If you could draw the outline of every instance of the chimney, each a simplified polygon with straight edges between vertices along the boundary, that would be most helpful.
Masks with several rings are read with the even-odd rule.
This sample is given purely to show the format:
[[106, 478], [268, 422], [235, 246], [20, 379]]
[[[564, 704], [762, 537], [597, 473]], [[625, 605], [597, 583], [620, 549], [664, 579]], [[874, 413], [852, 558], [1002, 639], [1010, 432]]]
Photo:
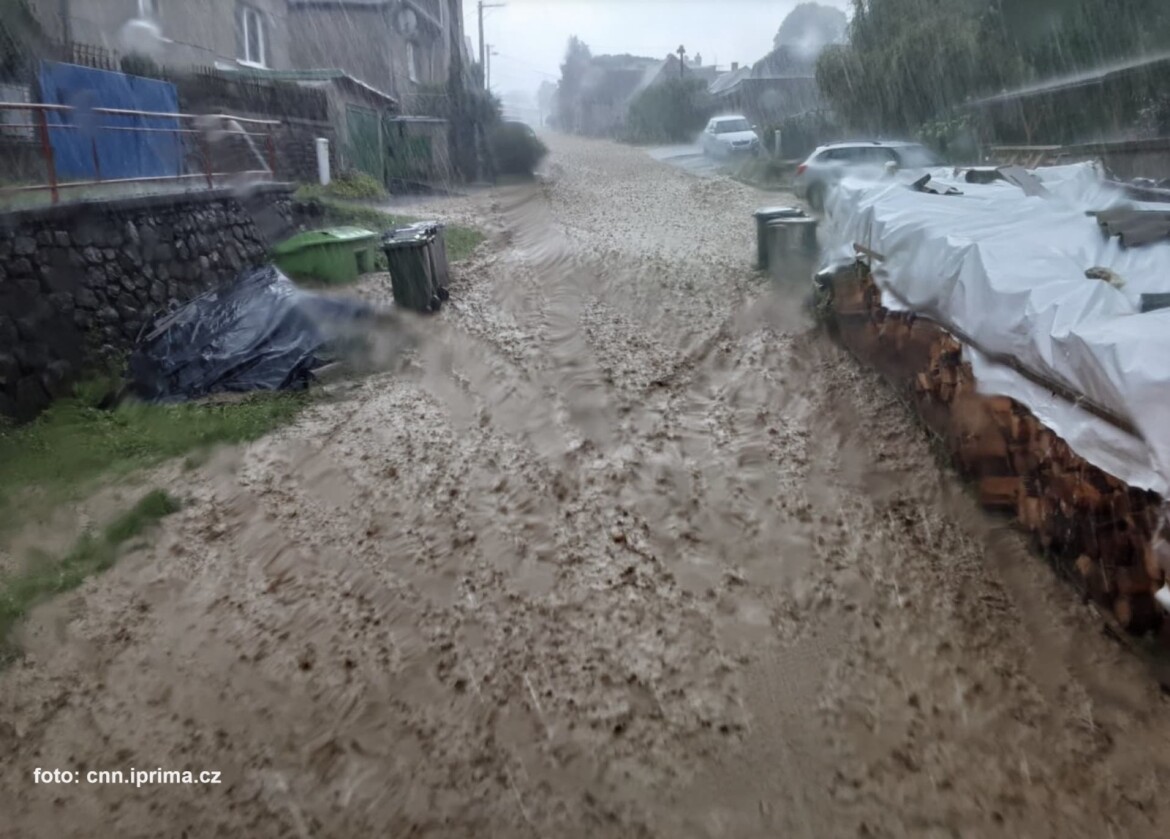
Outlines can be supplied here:
[[732, 62], [731, 65], [731, 71], [734, 72], [738, 71], [739, 67], [740, 66], [738, 62]]

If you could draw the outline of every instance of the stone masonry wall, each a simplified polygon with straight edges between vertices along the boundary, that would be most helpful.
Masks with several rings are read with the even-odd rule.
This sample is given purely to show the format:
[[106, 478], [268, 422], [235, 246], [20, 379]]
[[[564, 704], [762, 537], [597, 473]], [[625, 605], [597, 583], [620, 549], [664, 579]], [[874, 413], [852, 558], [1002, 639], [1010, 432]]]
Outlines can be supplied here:
[[291, 186], [269, 185], [257, 188], [245, 199], [250, 207], [262, 205], [270, 223], [258, 225], [253, 215], [237, 195], [225, 190], [82, 203], [0, 215], [0, 414], [20, 420], [30, 419], [89, 370], [131, 348], [140, 331], [154, 313], [183, 302], [236, 275], [242, 268], [263, 263], [269, 244], [265, 234], [273, 229], [272, 216], [291, 224]]

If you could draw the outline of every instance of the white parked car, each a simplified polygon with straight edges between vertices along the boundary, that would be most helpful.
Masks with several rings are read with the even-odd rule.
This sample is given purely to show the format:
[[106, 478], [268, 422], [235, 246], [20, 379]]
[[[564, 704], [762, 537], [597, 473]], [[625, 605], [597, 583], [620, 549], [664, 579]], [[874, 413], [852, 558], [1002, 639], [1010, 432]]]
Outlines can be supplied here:
[[701, 141], [704, 153], [712, 156], [725, 157], [740, 154], [758, 154], [761, 147], [761, 140], [755, 129], [746, 118], [740, 115], [730, 115], [712, 118], [704, 130]]

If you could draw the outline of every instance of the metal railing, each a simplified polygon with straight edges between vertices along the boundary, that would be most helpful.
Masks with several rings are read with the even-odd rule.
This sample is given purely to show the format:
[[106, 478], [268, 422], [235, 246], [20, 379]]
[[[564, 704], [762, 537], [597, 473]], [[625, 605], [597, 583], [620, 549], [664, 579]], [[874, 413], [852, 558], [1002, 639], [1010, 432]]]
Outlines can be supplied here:
[[[45, 181], [41, 183], [0, 186], [0, 198], [13, 194], [48, 191], [53, 205], [59, 203], [62, 191], [105, 185], [156, 184], [203, 180], [209, 190], [228, 178], [264, 176], [274, 179], [276, 171], [276, 146], [274, 134], [281, 121], [248, 118], [225, 114], [202, 115], [94, 107], [83, 109], [65, 105], [11, 102], [0, 102], [0, 115], [13, 111], [29, 114], [26, 122], [0, 121], [0, 148], [34, 147], [44, 165]], [[176, 141], [179, 172], [173, 175], [103, 178], [98, 136], [103, 132], [123, 132], [172, 135]], [[94, 178], [61, 181], [52, 136], [55, 131], [88, 132]], [[177, 127], [158, 127], [101, 124], [103, 118], [174, 119]], [[229, 149], [231, 139], [239, 139], [247, 147], [241, 166], [240, 148]], [[49, 120], [52, 114], [64, 115], [62, 120]], [[257, 146], [256, 139], [263, 141], [263, 152]], [[264, 168], [245, 168], [257, 163]]]

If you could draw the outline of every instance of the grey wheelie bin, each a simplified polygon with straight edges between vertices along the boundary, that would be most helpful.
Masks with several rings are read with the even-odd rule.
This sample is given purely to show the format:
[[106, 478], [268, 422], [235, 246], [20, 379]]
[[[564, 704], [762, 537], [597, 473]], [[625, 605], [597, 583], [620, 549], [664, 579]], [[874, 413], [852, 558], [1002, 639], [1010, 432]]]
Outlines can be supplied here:
[[757, 267], [761, 270], [767, 270], [769, 266], [769, 242], [768, 225], [775, 220], [805, 218], [806, 214], [801, 209], [792, 207], [765, 207], [757, 210], [753, 214], [757, 223]]
[[448, 296], [445, 281], [449, 274], [440, 226], [434, 223], [423, 223], [390, 230], [383, 239], [382, 246], [387, 258], [395, 302], [404, 308], [421, 313], [436, 313]]

